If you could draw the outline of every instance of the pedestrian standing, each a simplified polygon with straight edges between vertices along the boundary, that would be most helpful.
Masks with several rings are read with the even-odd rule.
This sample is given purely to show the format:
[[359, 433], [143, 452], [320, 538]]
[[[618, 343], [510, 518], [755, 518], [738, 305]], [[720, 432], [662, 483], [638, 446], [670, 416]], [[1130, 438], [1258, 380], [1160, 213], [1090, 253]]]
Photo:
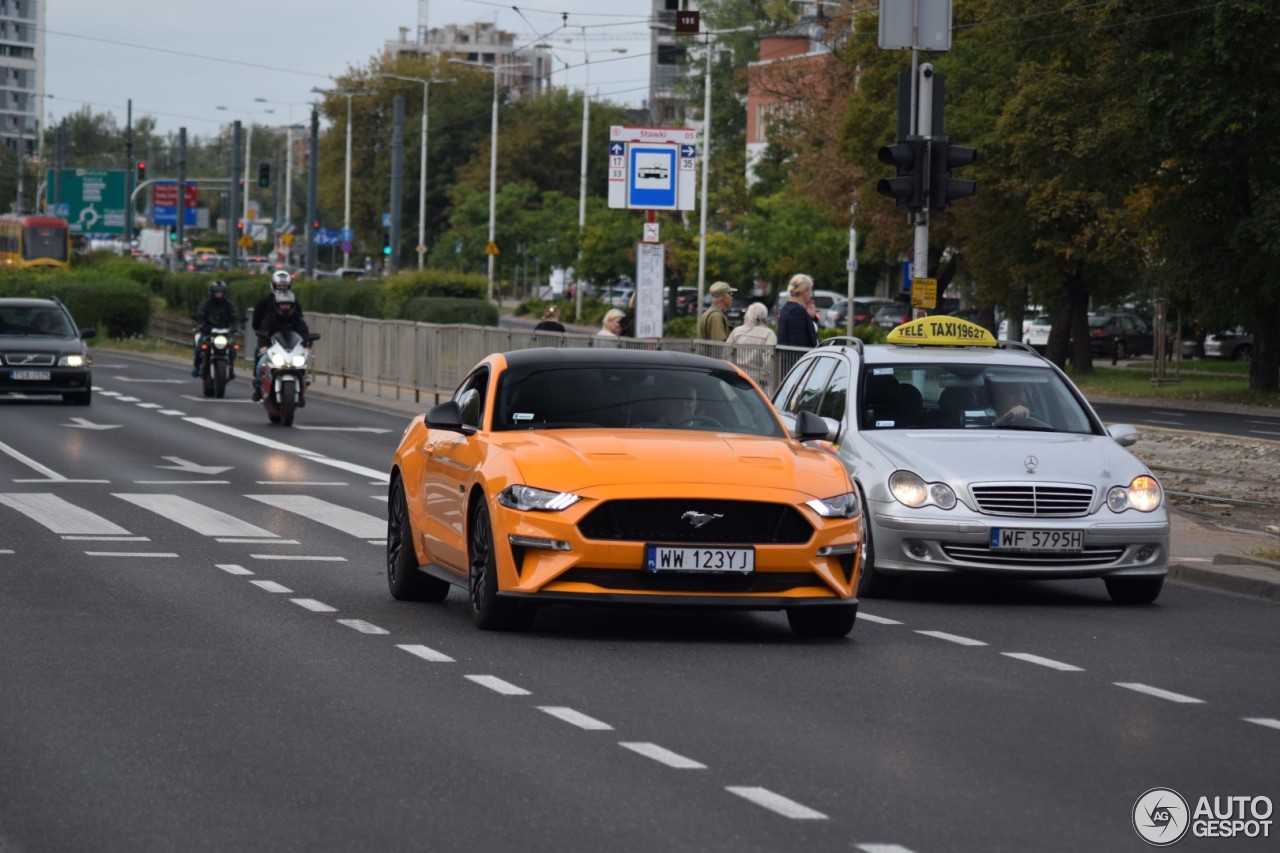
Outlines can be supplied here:
[[809, 275], [798, 273], [791, 278], [788, 285], [788, 300], [783, 306], [779, 319], [777, 338], [778, 346], [813, 348], [817, 343], [817, 333], [811, 316], [806, 307], [813, 292], [813, 281]]
[[697, 338], [722, 342], [727, 340], [729, 335], [729, 322], [725, 312], [732, 304], [732, 295], [737, 291], [726, 282], [718, 281], [710, 287], [711, 305], [699, 316]]

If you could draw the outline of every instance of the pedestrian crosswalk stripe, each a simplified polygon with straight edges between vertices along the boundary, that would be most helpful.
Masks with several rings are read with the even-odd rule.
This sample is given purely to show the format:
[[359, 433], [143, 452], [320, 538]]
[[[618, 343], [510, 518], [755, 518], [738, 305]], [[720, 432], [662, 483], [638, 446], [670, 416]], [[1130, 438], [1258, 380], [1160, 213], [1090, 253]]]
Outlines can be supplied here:
[[346, 533], [365, 539], [385, 537], [388, 524], [385, 519], [305, 495], [276, 495], [245, 495], [250, 499], [298, 514]]
[[139, 494], [115, 493], [115, 497], [152, 511], [196, 532], [208, 536], [249, 536], [276, 539], [277, 534], [212, 508], [203, 503], [172, 494]]
[[94, 513], [76, 506], [53, 493], [1, 493], [0, 503], [15, 509], [55, 533], [75, 535], [109, 535], [128, 536], [131, 532]]

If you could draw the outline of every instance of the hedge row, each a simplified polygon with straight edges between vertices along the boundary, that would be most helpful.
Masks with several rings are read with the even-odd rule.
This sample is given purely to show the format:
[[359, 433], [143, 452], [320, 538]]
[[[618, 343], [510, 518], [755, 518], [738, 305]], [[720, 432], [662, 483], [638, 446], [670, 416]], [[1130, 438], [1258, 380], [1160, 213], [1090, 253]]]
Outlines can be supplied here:
[[95, 327], [100, 337], [122, 338], [145, 334], [149, 328], [152, 311], [152, 298], [143, 286], [127, 278], [108, 277], [91, 270], [73, 270], [69, 273], [37, 273], [10, 271], [0, 277], [0, 297], [24, 297], [57, 298], [65, 304], [79, 327]]

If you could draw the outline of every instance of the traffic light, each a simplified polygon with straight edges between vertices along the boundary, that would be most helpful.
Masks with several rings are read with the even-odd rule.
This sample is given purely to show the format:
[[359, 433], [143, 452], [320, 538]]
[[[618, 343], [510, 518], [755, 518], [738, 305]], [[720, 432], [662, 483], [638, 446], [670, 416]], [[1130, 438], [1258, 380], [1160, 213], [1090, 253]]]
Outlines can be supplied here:
[[146, 180], [146, 170], [147, 166], [144, 161], [138, 161], [136, 168], [136, 179], [138, 183], [140, 183]]
[[881, 194], [894, 199], [899, 207], [903, 207], [912, 212], [918, 212], [924, 208], [923, 190], [926, 164], [926, 141], [918, 137], [908, 137], [904, 140], [879, 148], [878, 160], [896, 167], [896, 177], [878, 180], [876, 190]]
[[390, 238], [389, 234], [384, 232], [383, 238], [384, 240], [382, 253], [388, 257], [391, 253]]
[[945, 210], [952, 201], [974, 195], [976, 191], [976, 182], [972, 180], [951, 178], [952, 168], [973, 164], [978, 154], [974, 148], [950, 145], [946, 137], [937, 137], [932, 141], [930, 182], [929, 187], [929, 209], [935, 211]]
[[176, 226], [170, 226], [169, 231], [168, 237], [171, 242], [176, 242], [177, 238], [177, 233]]
[[266, 188], [270, 186], [270, 174], [271, 168], [269, 163], [264, 162], [259, 164], [258, 177], [258, 186], [262, 188]]

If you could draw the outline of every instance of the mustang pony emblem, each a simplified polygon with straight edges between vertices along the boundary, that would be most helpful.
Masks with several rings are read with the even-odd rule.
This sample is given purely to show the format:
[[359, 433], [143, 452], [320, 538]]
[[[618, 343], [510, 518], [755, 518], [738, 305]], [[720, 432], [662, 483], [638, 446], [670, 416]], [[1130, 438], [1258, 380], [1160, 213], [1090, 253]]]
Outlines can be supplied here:
[[701, 528], [710, 522], [715, 519], [722, 518], [723, 514], [706, 514], [694, 511], [687, 511], [681, 516], [681, 520], [686, 520], [690, 522], [694, 528]]

